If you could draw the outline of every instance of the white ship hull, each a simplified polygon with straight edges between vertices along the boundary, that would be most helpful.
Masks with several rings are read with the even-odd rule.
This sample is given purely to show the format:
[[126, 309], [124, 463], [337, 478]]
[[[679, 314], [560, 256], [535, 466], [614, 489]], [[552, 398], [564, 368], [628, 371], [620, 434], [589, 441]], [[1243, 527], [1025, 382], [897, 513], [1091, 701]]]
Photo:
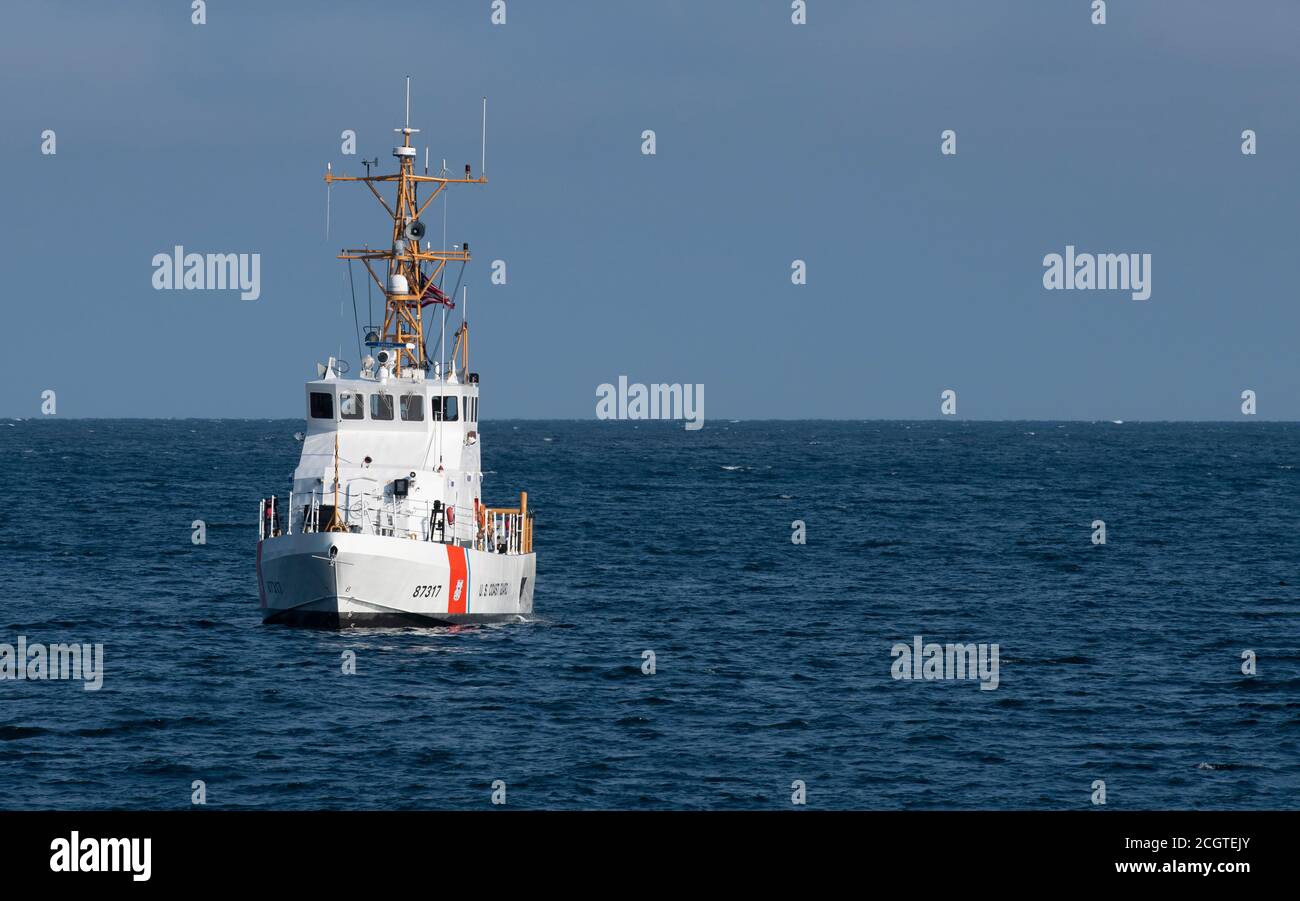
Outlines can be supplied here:
[[536, 555], [491, 553], [455, 545], [378, 535], [319, 532], [279, 536], [258, 542], [258, 583], [264, 622], [335, 628], [358, 626], [433, 626], [518, 620], [532, 615]]

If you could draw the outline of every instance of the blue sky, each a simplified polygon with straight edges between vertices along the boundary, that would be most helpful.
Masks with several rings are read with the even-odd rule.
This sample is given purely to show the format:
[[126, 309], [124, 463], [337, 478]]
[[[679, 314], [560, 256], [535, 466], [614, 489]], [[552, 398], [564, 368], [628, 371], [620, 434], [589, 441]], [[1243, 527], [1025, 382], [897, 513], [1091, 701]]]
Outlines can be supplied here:
[[[333, 190], [334, 234], [324, 240], [325, 164], [358, 175], [363, 154], [391, 170], [392, 127], [401, 125], [404, 75], [413, 75], [412, 125], [454, 172], [479, 156], [480, 96], [489, 96], [488, 187], [457, 189], [450, 199], [451, 240], [469, 239], [474, 368], [483, 374], [483, 416], [593, 418], [598, 384], [617, 381], [703, 383], [709, 418], [934, 418], [944, 389], [956, 389], [962, 419], [1240, 419], [1240, 391], [1257, 391], [1260, 419], [1300, 419], [1294, 348], [1300, 320], [1294, 290], [1299, 5], [1283, 0], [1112, 0], [1104, 27], [1090, 24], [1089, 0], [809, 0], [807, 26], [793, 26], [785, 0], [629, 3], [507, 0], [508, 24], [490, 25], [490, 1], [365, 4], [209, 0], [206, 26], [191, 25], [188, 0], [132, 3], [66, 2], [14, 6], [0, 35], [3, 202], [5, 377], [0, 416], [39, 416], [41, 390], [56, 389], [60, 416], [300, 417], [303, 382], [328, 353], [357, 354], [340, 246], [385, 240], [383, 213], [360, 186]], [[153, 291], [151, 258], [178, 243], [193, 251], [261, 253], [262, 297], [249, 303], [233, 292]], [[1142, 303], [1121, 292], [1043, 290], [1043, 257], [1070, 244], [1082, 251], [1151, 253], [1153, 293]], [[506, 260], [509, 284], [491, 286], [489, 261]], [[358, 157], [340, 155], [342, 130], [358, 132]], [[808, 285], [790, 284], [791, 260], [807, 260]], [[942, 130], [958, 132], [957, 156], [939, 154]], [[1240, 133], [1258, 132], [1259, 155], [1242, 156]], [[57, 155], [40, 154], [42, 130], [57, 131]], [[657, 155], [640, 154], [642, 130], [656, 130]]]

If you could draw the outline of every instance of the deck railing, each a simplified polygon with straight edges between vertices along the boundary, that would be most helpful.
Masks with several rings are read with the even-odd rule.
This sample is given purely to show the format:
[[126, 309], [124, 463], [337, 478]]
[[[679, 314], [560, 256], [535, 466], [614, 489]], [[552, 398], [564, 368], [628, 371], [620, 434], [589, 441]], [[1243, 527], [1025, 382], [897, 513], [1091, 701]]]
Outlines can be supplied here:
[[258, 523], [259, 521], [259, 540], [263, 540], [269, 537], [275, 537], [282, 534], [276, 495], [260, 501]]
[[480, 536], [480, 549], [495, 550], [506, 553], [532, 553], [532, 545], [534, 516], [528, 509], [526, 492], [521, 492], [520, 506], [511, 508], [486, 508], [486, 525]]
[[[407, 499], [395, 500], [371, 494], [362, 494], [339, 505], [337, 520], [343, 531], [354, 533], [402, 537], [413, 540], [458, 544], [486, 552], [524, 554], [532, 552], [534, 516], [527, 506], [527, 495], [525, 491], [520, 498], [520, 506], [511, 508], [467, 507]], [[259, 508], [259, 540], [293, 533], [296, 526], [301, 533], [327, 532], [335, 521], [333, 493], [317, 489], [304, 502], [299, 495], [301, 510], [294, 508], [294, 494], [290, 494], [286, 509], [287, 528], [282, 524], [280, 504], [276, 496], [261, 500]]]

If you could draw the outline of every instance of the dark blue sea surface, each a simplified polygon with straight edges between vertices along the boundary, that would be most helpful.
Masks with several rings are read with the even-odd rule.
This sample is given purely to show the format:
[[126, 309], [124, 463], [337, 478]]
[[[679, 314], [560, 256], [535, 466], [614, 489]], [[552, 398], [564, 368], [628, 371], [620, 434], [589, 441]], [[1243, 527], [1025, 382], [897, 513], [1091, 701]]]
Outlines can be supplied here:
[[[288, 490], [301, 421], [40, 421], [0, 421], [5, 503], [0, 506], [0, 641], [103, 643], [105, 683], [94, 693], [75, 681], [0, 681], [0, 808], [187, 808], [198, 779], [212, 808], [487, 808], [497, 779], [511, 808], [791, 808], [792, 781], [804, 780], [809, 808], [1091, 808], [1094, 780], [1104, 780], [1108, 808], [1300, 808], [1300, 425], [1277, 423], [1224, 424], [887, 422], [711, 422], [695, 433], [677, 423], [497, 422], [483, 425], [487, 499], [504, 505], [524, 487], [537, 514], [537, 622], [450, 630], [316, 631], [261, 625], [254, 566], [259, 497]], [[975, 681], [895, 681], [891, 647], [924, 641], [999, 644], [1000, 685], [984, 692]], [[1258, 674], [1242, 675], [1243, 650], [1257, 653]], [[191, 543], [193, 521], [207, 522], [207, 544]], [[1107, 544], [1092, 544], [1093, 520], [1106, 521]], [[341, 674], [343, 652], [356, 652], [357, 675]], [[792, 521], [806, 522], [807, 544], [792, 544]], [[645, 650], [655, 652], [656, 673], [642, 674]]]

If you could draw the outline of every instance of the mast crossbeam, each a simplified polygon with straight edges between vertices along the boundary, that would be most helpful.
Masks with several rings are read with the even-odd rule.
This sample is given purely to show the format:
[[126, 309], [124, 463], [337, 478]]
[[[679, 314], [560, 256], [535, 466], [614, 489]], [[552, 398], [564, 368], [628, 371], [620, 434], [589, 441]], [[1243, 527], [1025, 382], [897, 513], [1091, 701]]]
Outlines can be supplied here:
[[[473, 177], [467, 164], [465, 178], [418, 175], [413, 170], [416, 151], [411, 145], [412, 128], [397, 129], [403, 136], [403, 144], [393, 150], [399, 162], [399, 170], [393, 174], [357, 176], [338, 175], [328, 168], [324, 178], [327, 186], [337, 182], [362, 182], [384, 209], [392, 222], [391, 250], [377, 250], [370, 248], [342, 250], [337, 259], [362, 261], [372, 279], [386, 298], [382, 341], [398, 345], [395, 372], [400, 377], [403, 368], [427, 369], [429, 364], [425, 350], [423, 308], [435, 303], [453, 309], [456, 303], [435, 284], [449, 262], [469, 263], [471, 256], [467, 249], [437, 251], [419, 246], [424, 231], [420, 218], [436, 197], [451, 184], [487, 184], [486, 176]], [[391, 204], [378, 187], [391, 183], [396, 186], [396, 196]], [[422, 203], [418, 198], [418, 188], [423, 183], [437, 186]], [[379, 261], [386, 261], [385, 278], [375, 270]], [[461, 352], [467, 352], [466, 336]]]

